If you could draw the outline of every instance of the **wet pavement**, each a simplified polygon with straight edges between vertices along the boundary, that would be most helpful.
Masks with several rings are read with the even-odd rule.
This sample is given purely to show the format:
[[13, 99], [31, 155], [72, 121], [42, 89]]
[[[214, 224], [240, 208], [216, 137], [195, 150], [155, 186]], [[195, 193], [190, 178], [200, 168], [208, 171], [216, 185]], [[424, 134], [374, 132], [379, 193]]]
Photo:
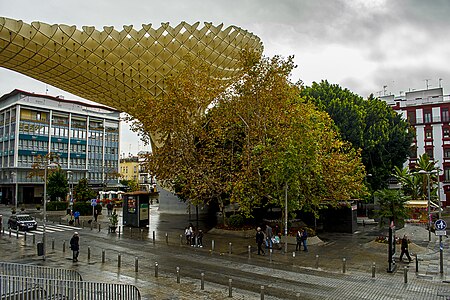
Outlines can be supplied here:
[[[157, 205], [151, 205], [150, 228], [143, 230], [125, 228], [114, 234], [108, 232], [108, 220], [106, 216], [99, 216], [98, 223], [89, 226], [85, 217], [84, 227], [71, 227], [64, 224], [59, 225], [62, 215], [48, 212], [47, 246], [48, 252], [46, 262], [36, 255], [36, 246], [32, 243], [32, 232], [27, 236], [11, 234], [6, 230], [0, 237], [1, 260], [75, 269], [79, 271], [84, 280], [133, 284], [139, 288], [144, 299], [229, 299], [229, 280], [232, 279], [232, 297], [239, 299], [261, 299], [261, 286], [264, 286], [265, 299], [444, 299], [438, 295], [450, 295], [450, 286], [446, 283], [450, 264], [445, 258], [449, 252], [447, 239], [444, 237], [444, 273], [439, 274], [439, 246], [435, 237], [428, 244], [428, 234], [423, 228], [406, 227], [397, 234], [408, 232], [413, 242], [410, 247], [410, 251], [418, 254], [419, 269], [417, 274], [415, 260], [411, 263], [397, 263], [397, 272], [387, 274], [387, 245], [374, 242], [380, 231], [376, 225], [359, 226], [356, 234], [343, 234], [331, 233], [319, 235], [320, 239], [310, 238], [309, 252], [295, 252], [295, 244], [288, 244], [287, 254], [283, 250], [273, 250], [272, 255], [266, 250], [266, 256], [257, 256], [253, 232], [236, 232], [212, 230], [200, 214], [197, 225], [205, 231], [203, 249], [186, 246], [183, 234], [185, 226], [191, 223], [197, 226], [195, 215], [175, 215], [158, 213]], [[81, 235], [81, 252], [79, 262], [73, 263], [68, 248], [62, 248], [76, 229]], [[4, 226], [11, 208], [0, 206]], [[39, 221], [43, 212], [30, 209], [27, 213], [34, 214]], [[408, 283], [403, 282], [405, 266], [408, 271]], [[201, 289], [200, 280], [204, 272], [205, 290]], [[155, 277], [155, 262], [158, 262], [159, 277]], [[176, 267], [180, 270], [180, 283], [177, 282]], [[139, 262], [139, 271], [135, 272], [136, 257]], [[372, 278], [373, 262], [377, 274]], [[40, 236], [36, 231], [35, 240], [40, 241]], [[106, 254], [104, 263], [101, 256], [104, 250]], [[120, 268], [117, 261], [120, 253], [121, 259]], [[90, 257], [86, 256], [89, 248]]]

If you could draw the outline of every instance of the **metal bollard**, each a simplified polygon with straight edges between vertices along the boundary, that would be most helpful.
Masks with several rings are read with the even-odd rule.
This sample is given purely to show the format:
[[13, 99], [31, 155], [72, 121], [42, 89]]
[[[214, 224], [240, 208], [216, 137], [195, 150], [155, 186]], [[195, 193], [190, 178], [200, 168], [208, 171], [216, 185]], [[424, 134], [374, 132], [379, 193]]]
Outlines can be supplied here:
[[292, 256], [295, 260], [296, 255], [295, 251], [293, 251]]
[[346, 271], [346, 258], [343, 258], [342, 261], [342, 273], [344, 273], [345, 275]]
[[99, 222], [98, 227], [98, 232], [102, 231], [101, 230], [101, 224]]
[[201, 290], [204, 290], [204, 274], [202, 271], [201, 276]]
[[180, 234], [180, 246], [184, 245], [183, 244], [183, 236], [184, 235]]
[[177, 283], [180, 283], [180, 268], [178, 267], [176, 267], [177, 281]]
[[88, 246], [87, 251], [88, 251], [87, 256], [88, 256], [87, 259], [90, 260], [91, 255], [91, 251], [90, 246]]
[[118, 268], [121, 268], [121, 255], [119, 252], [118, 257]]
[[404, 283], [407, 284], [408, 282], [408, 268], [406, 265], [404, 268]]
[[120, 238], [121, 232], [121, 226], [118, 226], [118, 235]]
[[155, 276], [157, 279], [158, 275], [158, 264], [159, 263], [155, 262]]
[[420, 272], [419, 271], [419, 267], [418, 258], [417, 254], [415, 254], [415, 259], [416, 273]]
[[376, 264], [377, 263], [373, 262], [372, 267], [372, 278], [375, 278], [376, 270]]
[[140, 239], [143, 240], [143, 229], [140, 229]]
[[213, 239], [211, 242], [211, 253], [214, 252], [215, 246], [215, 242]]
[[33, 234], [32, 241], [34, 245], [35, 243], [35, 234]]
[[319, 256], [317, 253], [316, 257], [315, 268], [318, 269], [319, 267]]
[[27, 236], [27, 233], [25, 230], [24, 235], [24, 241], [26, 245]]
[[138, 264], [139, 266], [138, 261], [138, 257], [135, 257], [135, 272], [138, 272]]
[[102, 263], [105, 263], [105, 251], [106, 250], [102, 249]]
[[64, 254], [66, 246], [66, 241], [63, 241], [63, 250], [62, 250]]
[[248, 248], [248, 258], [251, 259], [251, 245], [249, 245]]
[[168, 233], [165, 233], [166, 244], [168, 245], [169, 241], [168, 240]]
[[155, 232], [154, 230], [152, 234], [153, 236], [153, 244], [155, 244]]
[[229, 246], [229, 253], [231, 256], [232, 252], [232, 244], [230, 241]]
[[269, 249], [269, 261], [271, 264], [272, 260], [273, 249]]
[[264, 300], [264, 287], [262, 284], [261, 289], [261, 293], [260, 291], [261, 299], [262, 300]]
[[52, 250], [56, 249], [55, 248], [55, 239], [52, 239]]
[[9, 228], [9, 237], [11, 237], [11, 228]]
[[16, 239], [20, 238], [19, 237], [19, 231], [17, 227], [16, 234]]
[[85, 225], [85, 221], [83, 219], [82, 223], [82, 227], [84, 230]]
[[133, 233], [131, 226], [129, 229], [130, 229], [130, 237], [132, 237]]
[[232, 296], [232, 279], [229, 279], [229, 296], [227, 296], [231, 298]]
[[92, 232], [93, 228], [93, 225], [91, 221], [90, 225], [90, 229]]

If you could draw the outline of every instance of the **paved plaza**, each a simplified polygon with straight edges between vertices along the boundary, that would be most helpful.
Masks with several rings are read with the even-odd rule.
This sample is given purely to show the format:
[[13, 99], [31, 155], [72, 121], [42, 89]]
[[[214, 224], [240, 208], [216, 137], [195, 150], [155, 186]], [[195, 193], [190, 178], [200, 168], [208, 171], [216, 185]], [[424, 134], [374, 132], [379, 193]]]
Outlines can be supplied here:
[[[295, 252], [295, 244], [288, 244], [288, 253], [274, 249], [271, 256], [266, 248], [266, 256], [257, 256], [253, 232], [237, 233], [209, 229], [201, 216], [197, 225], [206, 230], [203, 248], [190, 247], [184, 243], [183, 230], [190, 221], [196, 226], [198, 220], [190, 220], [188, 215], [159, 214], [157, 205], [152, 205], [149, 229], [143, 230], [126, 228], [115, 234], [107, 232], [107, 216], [100, 216], [99, 221], [91, 226], [86, 222], [80, 227], [67, 226], [59, 214], [49, 213], [47, 231], [47, 257], [45, 261], [36, 255], [36, 244], [41, 238], [41, 228], [26, 235], [5, 230], [0, 236], [1, 261], [60, 267], [77, 270], [82, 276], [83, 280], [113, 283], [126, 283], [138, 286], [143, 299], [229, 299], [230, 293], [233, 299], [430, 299], [450, 299], [449, 267], [447, 238], [444, 238], [444, 274], [439, 273], [439, 241], [432, 235], [432, 241], [428, 244], [428, 233], [423, 227], [409, 226], [397, 231], [398, 235], [408, 234], [412, 240], [410, 251], [418, 257], [418, 272], [416, 272], [416, 261], [409, 263], [398, 262], [395, 273], [387, 273], [387, 245], [373, 241], [382, 232], [374, 225], [359, 226], [356, 234], [320, 234], [318, 239], [310, 239], [309, 252]], [[79, 262], [73, 264], [67, 242], [75, 230], [79, 232], [81, 250]], [[4, 226], [10, 213], [10, 207], [0, 206]], [[40, 225], [42, 212], [31, 209], [26, 212], [36, 215]], [[204, 289], [200, 286], [203, 272]], [[159, 276], [155, 275], [157, 262]], [[119, 255], [121, 259], [120, 267], [118, 261]]]

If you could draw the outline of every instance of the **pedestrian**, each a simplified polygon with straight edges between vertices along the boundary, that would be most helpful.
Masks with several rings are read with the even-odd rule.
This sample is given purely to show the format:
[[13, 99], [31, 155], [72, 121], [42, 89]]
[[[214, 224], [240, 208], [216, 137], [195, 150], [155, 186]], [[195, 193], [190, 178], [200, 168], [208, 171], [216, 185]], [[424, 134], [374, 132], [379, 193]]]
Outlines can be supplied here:
[[400, 261], [402, 261], [403, 256], [405, 253], [408, 259], [410, 263], [412, 260], [409, 253], [408, 246], [409, 241], [407, 237], [407, 235], [404, 235], [401, 241], [401, 248]]
[[110, 200], [107, 204], [107, 210], [108, 216], [111, 216], [113, 208], [113, 205], [111, 201]]
[[306, 228], [304, 228], [302, 232], [302, 240], [301, 238], [303, 245], [303, 249], [304, 247], [303, 251], [308, 252], [307, 243], [307, 238], [308, 236]]
[[197, 246], [199, 247], [203, 247], [202, 242], [203, 237], [203, 233], [202, 230], [198, 230], [197, 239]]
[[80, 225], [80, 213], [79, 211], [75, 211], [74, 214], [75, 224]]
[[186, 243], [188, 245], [190, 245], [192, 232], [190, 231], [189, 227], [185, 227], [185, 231]]
[[296, 236], [296, 250], [294, 251], [301, 251], [302, 239], [302, 232], [299, 230], [298, 229]]
[[70, 241], [70, 247], [73, 253], [73, 262], [77, 262], [78, 261], [79, 249], [79, 237], [78, 232], [74, 232], [74, 233]]
[[261, 230], [261, 227], [257, 227], [256, 237], [256, 241], [258, 249], [258, 255], [260, 255], [261, 251], [263, 255], [265, 255], [265, 251], [263, 250], [262, 245], [264, 241], [264, 234]]
[[266, 247], [270, 249], [272, 249], [273, 244], [272, 237], [273, 239], [273, 234], [272, 229], [267, 223], [266, 226], [266, 233], [265, 231], [266, 237]]

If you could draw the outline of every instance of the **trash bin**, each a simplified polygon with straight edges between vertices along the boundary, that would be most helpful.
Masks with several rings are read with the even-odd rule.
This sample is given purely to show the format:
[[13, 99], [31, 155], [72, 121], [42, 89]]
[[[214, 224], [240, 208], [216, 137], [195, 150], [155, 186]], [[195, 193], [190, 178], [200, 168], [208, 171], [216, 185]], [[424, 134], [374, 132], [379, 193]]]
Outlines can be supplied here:
[[42, 242], [38, 242], [40, 243], [37, 243], [37, 255], [39, 256], [43, 256], [44, 254], [44, 244]]

